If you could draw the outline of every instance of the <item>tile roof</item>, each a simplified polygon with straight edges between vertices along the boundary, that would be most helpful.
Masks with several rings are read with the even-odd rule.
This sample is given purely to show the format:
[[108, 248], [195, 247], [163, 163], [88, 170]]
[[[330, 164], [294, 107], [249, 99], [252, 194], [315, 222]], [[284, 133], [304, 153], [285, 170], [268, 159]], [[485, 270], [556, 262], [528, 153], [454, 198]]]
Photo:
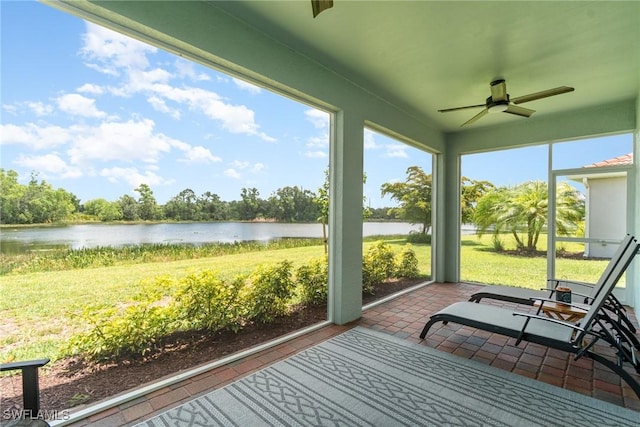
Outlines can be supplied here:
[[595, 167], [616, 166], [625, 165], [629, 165], [633, 163], [633, 152], [625, 155], [620, 156], [610, 159], [598, 162], [589, 165], [583, 166], [586, 168]]

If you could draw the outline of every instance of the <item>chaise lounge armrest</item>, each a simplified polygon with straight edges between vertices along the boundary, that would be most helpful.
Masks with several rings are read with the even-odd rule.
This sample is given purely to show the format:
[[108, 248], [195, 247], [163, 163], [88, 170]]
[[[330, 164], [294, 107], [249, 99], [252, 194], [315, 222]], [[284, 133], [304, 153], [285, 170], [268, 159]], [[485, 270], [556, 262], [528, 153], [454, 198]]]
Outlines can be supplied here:
[[[572, 289], [572, 294], [575, 295], [585, 298], [585, 304], [588, 299], [593, 299], [591, 296], [583, 293], [578, 292]], [[556, 288], [542, 288], [539, 290], [550, 292], [550, 296], [552, 296], [556, 290]], [[529, 298], [532, 299], [536, 299], [534, 298]]]
[[25, 361], [22, 361], [7, 363], [0, 364], [0, 371], [6, 371], [22, 369], [21, 370], [32, 368], [38, 368], [44, 366], [51, 360], [47, 358], [42, 359], [37, 359]]
[[[590, 306], [588, 304], [571, 302], [571, 303], [566, 302], [562, 302], [562, 304], [570, 307], [585, 311], [585, 312], [589, 310]], [[533, 297], [529, 299], [535, 304], [536, 300], [541, 302], [541, 303], [540, 307], [541, 309], [545, 302], [556, 303], [558, 303], [558, 301], [552, 298]]]
[[552, 278], [548, 278], [546, 282], [554, 282], [557, 284], [564, 283], [569, 284], [573, 284], [583, 286], [590, 288], [592, 288], [596, 286], [595, 284], [587, 282], [573, 280], [565, 279]]

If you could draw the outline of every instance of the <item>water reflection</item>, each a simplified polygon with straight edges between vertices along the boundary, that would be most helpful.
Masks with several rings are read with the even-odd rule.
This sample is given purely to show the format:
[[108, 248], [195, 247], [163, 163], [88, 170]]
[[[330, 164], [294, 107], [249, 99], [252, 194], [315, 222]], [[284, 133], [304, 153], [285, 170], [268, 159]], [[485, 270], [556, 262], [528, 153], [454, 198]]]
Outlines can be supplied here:
[[[267, 241], [279, 238], [322, 238], [322, 227], [319, 223], [307, 224], [262, 223], [217, 222], [215, 223], [171, 223], [149, 224], [85, 224], [50, 227], [22, 227], [2, 229], [0, 233], [0, 253], [14, 255], [27, 252], [69, 248], [76, 249], [104, 246], [116, 247], [149, 243], [181, 244], [199, 244], [216, 242], [229, 243], [240, 241]], [[417, 231], [420, 226], [403, 223], [382, 223], [368, 222], [363, 225], [364, 236], [379, 235], [406, 234], [412, 231]]]

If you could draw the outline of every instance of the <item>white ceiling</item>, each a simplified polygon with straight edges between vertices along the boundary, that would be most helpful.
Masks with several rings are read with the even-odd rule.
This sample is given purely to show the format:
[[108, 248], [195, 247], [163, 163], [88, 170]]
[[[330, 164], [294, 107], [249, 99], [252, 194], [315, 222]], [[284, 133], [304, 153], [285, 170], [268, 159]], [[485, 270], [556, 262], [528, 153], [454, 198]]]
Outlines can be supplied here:
[[483, 103], [490, 94], [489, 83], [496, 77], [505, 77], [511, 98], [563, 85], [576, 87], [574, 92], [531, 102], [521, 105], [538, 111], [529, 119], [507, 114], [491, 114], [476, 122], [473, 127], [488, 126], [520, 120], [533, 120], [544, 115], [637, 98], [640, 93], [640, 2], [630, 1], [501, 2], [371, 1], [334, 0], [334, 6], [313, 19], [309, 0], [291, 2], [257, 1], [211, 2], [212, 6], [220, 8], [294, 50], [309, 57], [418, 117], [427, 117], [445, 131], [455, 131], [480, 109], [438, 114], [439, 109]]

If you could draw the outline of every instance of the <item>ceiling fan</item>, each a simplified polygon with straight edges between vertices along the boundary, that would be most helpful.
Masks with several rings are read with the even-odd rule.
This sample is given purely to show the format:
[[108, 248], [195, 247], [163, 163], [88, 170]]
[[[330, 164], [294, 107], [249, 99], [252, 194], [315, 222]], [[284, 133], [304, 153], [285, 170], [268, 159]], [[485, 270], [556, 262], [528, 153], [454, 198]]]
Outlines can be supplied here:
[[490, 83], [491, 96], [487, 98], [484, 104], [474, 105], [438, 110], [440, 112], [449, 112], [474, 108], [484, 107], [484, 109], [460, 126], [472, 124], [490, 112], [503, 112], [529, 118], [536, 111], [534, 110], [522, 107], [514, 104], [519, 104], [574, 91], [573, 87], [564, 86], [533, 93], [511, 99], [506, 90], [506, 83], [504, 79], [496, 79]]

